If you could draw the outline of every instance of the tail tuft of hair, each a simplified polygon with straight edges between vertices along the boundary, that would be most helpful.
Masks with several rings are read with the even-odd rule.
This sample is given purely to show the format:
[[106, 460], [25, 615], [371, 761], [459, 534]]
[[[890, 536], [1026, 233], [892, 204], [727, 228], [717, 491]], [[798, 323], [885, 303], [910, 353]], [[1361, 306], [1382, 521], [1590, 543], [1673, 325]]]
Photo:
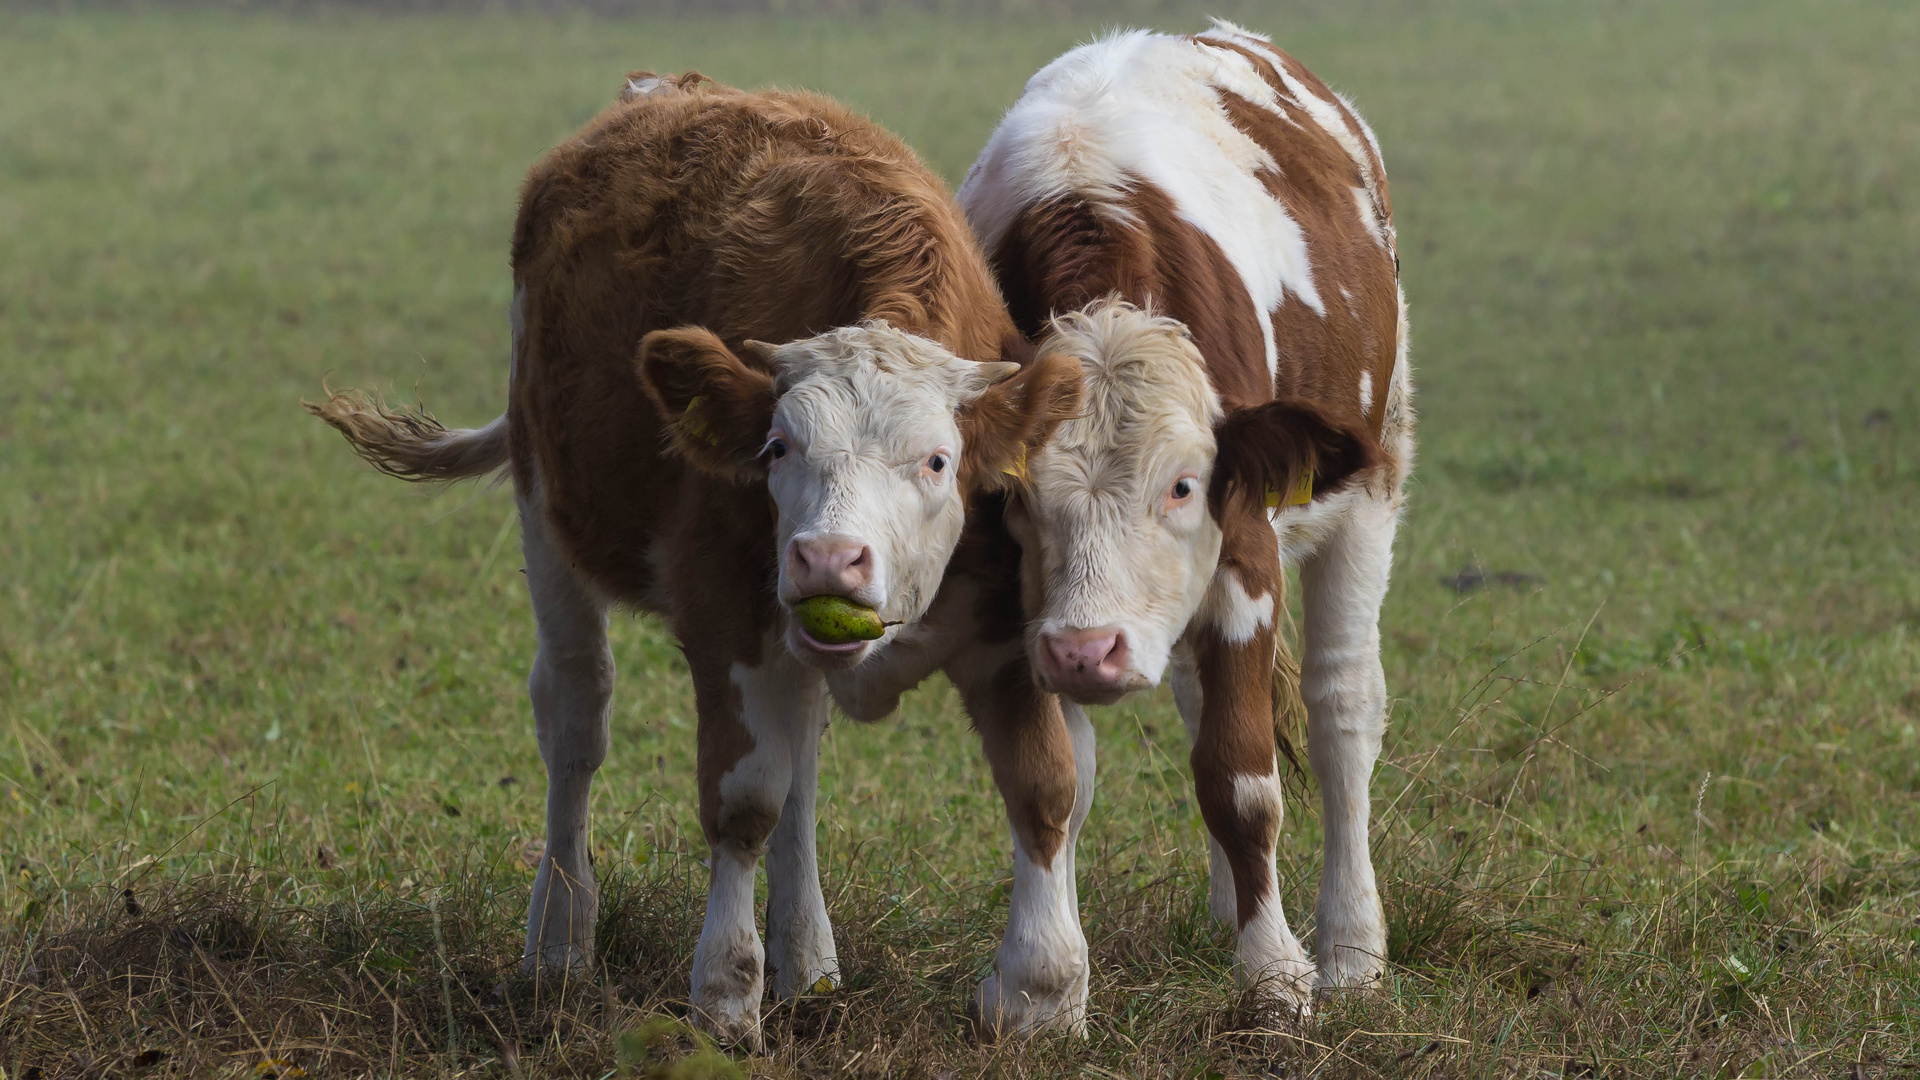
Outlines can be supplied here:
[[376, 393], [355, 389], [336, 391], [322, 386], [327, 398], [319, 402], [302, 401], [305, 410], [340, 431], [360, 457], [383, 473], [413, 482], [458, 480], [489, 475], [508, 462], [508, 428], [505, 414], [479, 429], [448, 429], [424, 410], [402, 411], [391, 408]]

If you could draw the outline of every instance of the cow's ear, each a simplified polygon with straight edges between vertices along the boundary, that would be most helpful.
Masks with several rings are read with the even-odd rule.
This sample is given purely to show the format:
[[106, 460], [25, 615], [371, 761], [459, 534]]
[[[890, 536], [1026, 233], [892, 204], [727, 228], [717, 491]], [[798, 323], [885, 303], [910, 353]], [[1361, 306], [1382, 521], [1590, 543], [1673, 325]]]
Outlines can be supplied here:
[[1080, 412], [1082, 373], [1079, 359], [1064, 353], [1047, 353], [1017, 368], [1006, 362], [992, 366], [1012, 373], [1000, 377], [982, 395], [960, 408], [959, 425], [963, 442], [959, 480], [968, 491], [993, 490], [1025, 482], [1027, 458], [1045, 444], [1060, 424]]
[[1343, 488], [1354, 476], [1380, 463], [1381, 449], [1362, 421], [1336, 418], [1311, 401], [1300, 398], [1284, 398], [1230, 412], [1215, 429], [1218, 450], [1209, 490], [1209, 506], [1217, 518], [1228, 506], [1297, 505]]
[[738, 481], [749, 481], [765, 476], [764, 462], [758, 457], [772, 422], [775, 399], [770, 375], [745, 365], [715, 334], [698, 326], [650, 332], [641, 341], [637, 363], [640, 379], [665, 421], [669, 447], [700, 470]]

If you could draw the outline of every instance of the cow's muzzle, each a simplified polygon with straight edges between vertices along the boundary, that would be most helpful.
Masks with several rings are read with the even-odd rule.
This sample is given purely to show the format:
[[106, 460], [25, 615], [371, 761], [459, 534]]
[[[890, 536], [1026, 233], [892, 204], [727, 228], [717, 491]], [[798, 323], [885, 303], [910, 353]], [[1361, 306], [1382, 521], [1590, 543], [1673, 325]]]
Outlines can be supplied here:
[[1131, 655], [1124, 632], [1114, 625], [1087, 629], [1068, 629], [1044, 633], [1039, 636], [1037, 651], [1042, 685], [1081, 704], [1109, 705], [1131, 691], [1146, 687], [1147, 679], [1134, 670]]

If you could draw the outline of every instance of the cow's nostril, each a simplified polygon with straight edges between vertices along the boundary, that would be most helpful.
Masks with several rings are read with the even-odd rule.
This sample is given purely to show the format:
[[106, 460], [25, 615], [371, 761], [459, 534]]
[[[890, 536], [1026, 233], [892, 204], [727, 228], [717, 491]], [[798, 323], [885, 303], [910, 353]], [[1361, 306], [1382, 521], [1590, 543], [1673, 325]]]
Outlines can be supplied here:
[[1043, 660], [1056, 677], [1073, 677], [1076, 681], [1089, 678], [1094, 683], [1112, 683], [1124, 677], [1130, 659], [1124, 638], [1117, 630], [1097, 628], [1063, 631], [1042, 637]]
[[875, 575], [875, 559], [871, 548], [855, 540], [830, 536], [795, 538], [791, 546], [788, 567], [791, 584], [803, 595], [831, 594], [846, 595], [871, 583]]

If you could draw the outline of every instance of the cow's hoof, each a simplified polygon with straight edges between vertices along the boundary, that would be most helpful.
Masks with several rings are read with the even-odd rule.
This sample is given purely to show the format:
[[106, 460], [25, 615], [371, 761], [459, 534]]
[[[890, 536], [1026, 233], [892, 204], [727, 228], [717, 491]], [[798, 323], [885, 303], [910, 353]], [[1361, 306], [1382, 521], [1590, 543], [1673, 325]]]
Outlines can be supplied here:
[[1083, 981], [1063, 992], [1035, 993], [1014, 990], [1003, 983], [997, 972], [982, 982], [969, 1005], [968, 1018], [975, 1037], [986, 1043], [1003, 1038], [1055, 1033], [1086, 1037], [1086, 993]]
[[1384, 965], [1380, 954], [1385, 947], [1332, 946], [1322, 948], [1314, 984], [1316, 993], [1369, 990], [1379, 986], [1384, 974]]
[[817, 933], [776, 941], [770, 940], [766, 950], [769, 969], [766, 977], [777, 999], [786, 1000], [831, 992], [841, 984], [840, 968], [830, 933]]
[[[750, 922], [743, 932], [704, 932], [695, 950], [691, 980], [691, 1004], [696, 1022], [724, 1045], [745, 1047], [757, 1053], [762, 1047], [760, 1008], [764, 994], [764, 953]], [[713, 908], [709, 906], [709, 921], [713, 919]]]
[[1305, 982], [1291, 978], [1273, 977], [1245, 987], [1244, 1002], [1261, 1016], [1263, 1023], [1303, 1030], [1311, 1022], [1314, 1012], [1314, 995]]
[[788, 981], [777, 976], [774, 980], [773, 991], [776, 998], [782, 1001], [794, 1000], [806, 997], [830, 994], [840, 986], [837, 964], [829, 969], [824, 969], [809, 982], [799, 979]]
[[731, 1002], [718, 1002], [695, 1006], [694, 1019], [697, 1026], [711, 1036], [723, 1047], [744, 1049], [754, 1054], [764, 1053], [764, 1039], [758, 1002]]
[[1239, 975], [1240, 986], [1264, 1008], [1278, 1014], [1280, 1019], [1304, 1023], [1312, 1014], [1315, 970], [1307, 961], [1285, 960], [1266, 964], [1256, 973], [1249, 964], [1242, 963]]
[[531, 952], [524, 955], [520, 967], [521, 975], [548, 980], [571, 979], [583, 979], [589, 976], [592, 958], [590, 952], [585, 949], [565, 944], [542, 947], [537, 953]]
[[1329, 965], [1322, 965], [1317, 972], [1314, 984], [1315, 997], [1324, 997], [1336, 994], [1365, 994], [1379, 989], [1382, 983], [1383, 973], [1376, 964], [1352, 965], [1345, 970]]

